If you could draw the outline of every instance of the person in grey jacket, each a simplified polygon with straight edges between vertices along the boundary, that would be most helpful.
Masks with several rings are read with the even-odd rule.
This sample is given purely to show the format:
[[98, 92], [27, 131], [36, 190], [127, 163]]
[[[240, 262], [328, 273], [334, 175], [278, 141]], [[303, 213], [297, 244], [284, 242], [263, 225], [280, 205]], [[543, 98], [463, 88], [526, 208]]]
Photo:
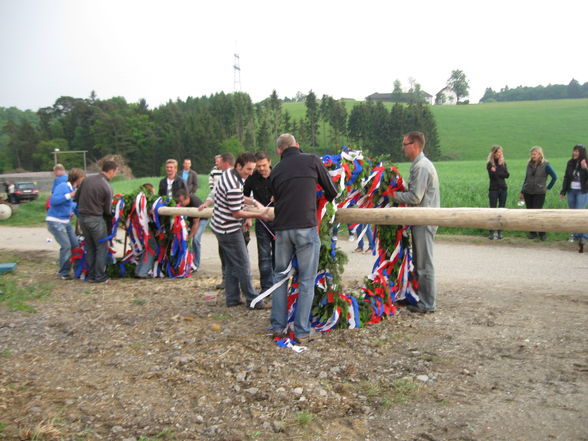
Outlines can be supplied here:
[[[412, 161], [407, 191], [394, 193], [393, 198], [396, 202], [403, 203], [411, 206], [426, 207], [440, 207], [440, 193], [438, 176], [435, 168], [431, 161], [424, 155], [423, 151], [426, 143], [425, 136], [422, 132], [414, 131], [405, 135], [403, 139], [403, 150], [406, 157]], [[412, 226], [413, 250], [413, 259], [418, 279], [418, 286], [417, 293], [420, 301], [415, 305], [410, 305], [406, 308], [411, 312], [422, 313], [434, 312], [436, 308], [436, 288], [433, 259], [434, 239], [438, 226]]]

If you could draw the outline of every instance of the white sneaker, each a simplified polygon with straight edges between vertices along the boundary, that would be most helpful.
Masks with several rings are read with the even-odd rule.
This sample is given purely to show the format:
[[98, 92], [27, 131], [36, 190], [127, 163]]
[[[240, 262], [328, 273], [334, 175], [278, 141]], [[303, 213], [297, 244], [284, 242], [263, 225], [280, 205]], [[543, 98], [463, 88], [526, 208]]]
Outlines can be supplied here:
[[355, 235], [351, 234], [349, 237], [349, 241], [351, 242], [355, 241]]

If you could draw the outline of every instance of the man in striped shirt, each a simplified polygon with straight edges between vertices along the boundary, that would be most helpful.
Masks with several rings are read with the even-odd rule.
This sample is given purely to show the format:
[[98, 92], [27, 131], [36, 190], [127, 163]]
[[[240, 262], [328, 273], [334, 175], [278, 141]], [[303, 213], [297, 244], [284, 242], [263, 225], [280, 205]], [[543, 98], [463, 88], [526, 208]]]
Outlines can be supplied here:
[[[252, 175], [257, 161], [252, 153], [245, 152], [238, 157], [234, 168], [226, 169], [215, 186], [213, 215], [211, 221], [211, 227], [217, 238], [225, 264], [224, 273], [226, 304], [230, 307], [242, 304], [240, 291], [243, 291], [248, 306], [257, 295], [253, 287], [249, 258], [244, 238], [242, 232], [242, 223], [245, 218], [260, 218], [268, 221], [268, 210], [255, 200], [244, 197], [243, 188], [245, 179]], [[245, 203], [252, 204], [263, 211], [257, 212], [244, 211]], [[258, 303], [255, 309], [263, 309], [265, 305]]]

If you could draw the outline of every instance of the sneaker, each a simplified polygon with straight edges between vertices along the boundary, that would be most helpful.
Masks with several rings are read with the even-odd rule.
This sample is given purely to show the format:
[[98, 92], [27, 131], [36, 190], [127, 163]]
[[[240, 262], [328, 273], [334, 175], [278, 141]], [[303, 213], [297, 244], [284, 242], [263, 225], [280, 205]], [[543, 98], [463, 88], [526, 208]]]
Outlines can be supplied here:
[[61, 275], [59, 276], [61, 280], [73, 280], [73, 277], [71, 275], [67, 274], [68, 275]]
[[220, 290], [225, 288], [225, 285], [223, 281], [222, 283], [221, 283], [217, 285], [216, 286], [215, 288]]
[[249, 302], [248, 305], [248, 309], [259, 310], [264, 310], [269, 309], [272, 307], [263, 302], [259, 302], [255, 304], [255, 305], [252, 309]]
[[351, 234], [349, 236], [349, 241], [351, 242], [355, 241], [355, 235]]
[[99, 284], [105, 284], [109, 283], [110, 279], [111, 278], [105, 278], [107, 279], [99, 280], [94, 280], [93, 284], [94, 283]]
[[498, 231], [497, 234], [497, 239], [499, 240], [503, 239], [503, 235], [502, 231]]
[[494, 240], [495, 238], [495, 233], [494, 231], [490, 231], [488, 237], [489, 240]]
[[358, 247], [352, 252], [357, 253], [362, 253], [363, 251], [363, 249], [359, 247]]
[[568, 238], [568, 242], [573, 243], [575, 241], [574, 236], [575, 235], [571, 234], [569, 240]]

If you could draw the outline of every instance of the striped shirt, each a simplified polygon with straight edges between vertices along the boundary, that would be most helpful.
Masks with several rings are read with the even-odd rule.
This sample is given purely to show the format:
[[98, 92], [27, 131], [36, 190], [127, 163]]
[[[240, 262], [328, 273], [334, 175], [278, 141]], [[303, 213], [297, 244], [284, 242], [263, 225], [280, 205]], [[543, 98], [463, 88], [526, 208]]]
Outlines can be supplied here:
[[219, 180], [222, 173], [224, 173], [220, 169], [215, 166], [214, 166], [209, 175], [208, 182], [210, 190], [212, 191], [215, 185], [218, 181]]
[[232, 213], [243, 209], [244, 205], [244, 201], [243, 188], [244, 182], [233, 167], [224, 171], [214, 188], [214, 206], [213, 215], [211, 221], [211, 227], [214, 232], [220, 234], [226, 234], [240, 231], [242, 227], [242, 219], [235, 218]]

